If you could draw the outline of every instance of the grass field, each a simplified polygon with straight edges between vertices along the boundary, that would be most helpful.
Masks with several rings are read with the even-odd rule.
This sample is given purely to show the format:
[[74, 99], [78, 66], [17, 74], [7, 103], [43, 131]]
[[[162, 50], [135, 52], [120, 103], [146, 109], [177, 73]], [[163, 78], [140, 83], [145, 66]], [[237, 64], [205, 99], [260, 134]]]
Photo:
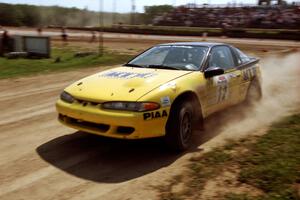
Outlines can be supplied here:
[[[202, 193], [209, 184], [217, 186], [211, 189], [217, 191], [214, 199], [235, 200], [299, 200], [300, 162], [300, 113], [286, 118], [278, 123], [273, 124], [267, 133], [260, 137], [253, 137], [249, 139], [236, 142], [230, 142], [225, 146], [191, 159], [186, 173], [171, 180], [170, 184], [160, 189], [161, 193], [161, 199], [166, 200], [193, 199], [203, 199]], [[183, 185], [180, 191], [174, 192], [174, 189], [179, 182]]]
[[49, 72], [82, 68], [100, 66], [108, 66], [118, 64], [122, 64], [129, 60], [133, 55], [128, 55], [111, 52], [105, 51], [104, 55], [100, 58], [97, 54], [84, 57], [74, 57], [74, 54], [79, 50], [72, 47], [66, 47], [62, 48], [56, 47], [52, 47], [52, 54], [51, 58], [47, 59], [9, 59], [0, 57], [0, 79], [7, 78], [17, 77], [27, 75]]

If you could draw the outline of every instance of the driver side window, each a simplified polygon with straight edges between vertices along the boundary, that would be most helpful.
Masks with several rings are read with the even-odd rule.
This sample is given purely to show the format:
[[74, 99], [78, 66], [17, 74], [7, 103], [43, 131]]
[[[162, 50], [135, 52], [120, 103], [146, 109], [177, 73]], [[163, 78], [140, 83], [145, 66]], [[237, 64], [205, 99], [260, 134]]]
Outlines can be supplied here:
[[213, 49], [212, 49], [208, 64], [208, 67], [219, 67], [225, 70], [233, 68], [235, 66], [234, 61], [230, 48], [226, 46], [216, 46], [218, 47], [213, 47]]

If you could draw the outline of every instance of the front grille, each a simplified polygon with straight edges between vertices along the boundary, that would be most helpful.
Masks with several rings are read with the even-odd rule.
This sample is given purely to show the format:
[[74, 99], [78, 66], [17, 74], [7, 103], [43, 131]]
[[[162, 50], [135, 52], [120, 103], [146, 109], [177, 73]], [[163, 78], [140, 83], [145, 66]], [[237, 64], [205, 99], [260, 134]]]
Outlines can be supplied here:
[[58, 118], [68, 124], [80, 127], [86, 128], [92, 130], [99, 131], [104, 133], [108, 131], [110, 127], [110, 125], [109, 125], [98, 123], [89, 122], [81, 120], [76, 119], [66, 116], [60, 114]]
[[91, 101], [76, 99], [75, 99], [77, 103], [78, 103], [84, 106], [90, 105], [93, 106], [97, 106], [102, 105], [100, 103]]

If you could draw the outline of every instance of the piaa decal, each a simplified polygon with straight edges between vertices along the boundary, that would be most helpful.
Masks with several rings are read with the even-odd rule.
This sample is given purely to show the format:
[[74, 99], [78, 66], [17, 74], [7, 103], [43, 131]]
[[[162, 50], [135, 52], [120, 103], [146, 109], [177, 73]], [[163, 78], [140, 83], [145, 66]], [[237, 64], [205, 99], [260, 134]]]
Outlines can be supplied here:
[[161, 111], [163, 112], [158, 111], [154, 112], [148, 112], [143, 114], [144, 121], [145, 120], [150, 120], [160, 118], [167, 117], [168, 115], [167, 111], [165, 110]]

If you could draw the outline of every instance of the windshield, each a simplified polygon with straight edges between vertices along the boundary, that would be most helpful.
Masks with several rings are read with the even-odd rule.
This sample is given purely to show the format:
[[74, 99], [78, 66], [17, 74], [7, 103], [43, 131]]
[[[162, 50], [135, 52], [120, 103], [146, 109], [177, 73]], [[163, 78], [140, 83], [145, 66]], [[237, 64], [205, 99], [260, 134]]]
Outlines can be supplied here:
[[208, 47], [200, 46], [187, 46], [157, 46], [150, 49], [138, 56], [126, 65], [129, 66], [136, 66], [154, 68], [176, 69], [183, 70], [199, 70], [201, 66], [205, 56], [208, 50]]

